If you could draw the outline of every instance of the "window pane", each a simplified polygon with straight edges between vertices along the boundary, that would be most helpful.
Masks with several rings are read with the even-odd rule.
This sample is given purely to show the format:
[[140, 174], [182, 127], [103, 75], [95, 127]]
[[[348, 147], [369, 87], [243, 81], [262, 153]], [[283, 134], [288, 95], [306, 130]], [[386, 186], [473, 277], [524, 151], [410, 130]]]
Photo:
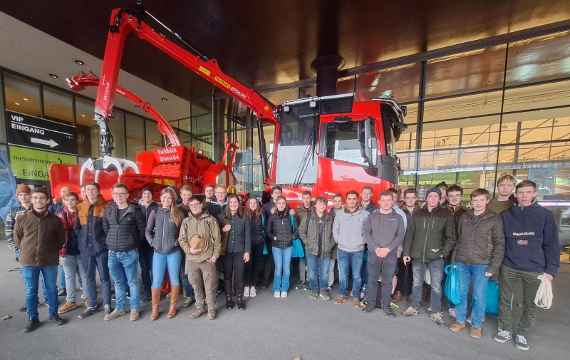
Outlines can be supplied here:
[[145, 150], [145, 140], [144, 119], [136, 115], [127, 112], [126, 117], [126, 131], [127, 159], [135, 160], [138, 152]]
[[146, 149], [149, 150], [155, 149], [163, 146], [163, 142], [161, 134], [158, 131], [156, 123], [153, 121], [146, 120]]
[[415, 150], [416, 146], [416, 135], [417, 125], [408, 125], [407, 127], [401, 135], [399, 140], [396, 143], [396, 149], [398, 152], [402, 151], [411, 150]]
[[553, 126], [553, 119], [542, 119], [540, 120], [535, 120], [525, 121], [521, 123], [520, 142], [531, 142], [551, 140], [552, 136]]
[[358, 75], [356, 91], [358, 99], [363, 100], [367, 100], [381, 96], [386, 91], [391, 91], [394, 98], [399, 102], [404, 102], [417, 101], [419, 94], [420, 70], [421, 68], [419, 64], [415, 63], [382, 70], [381, 71], [362, 74]]
[[99, 153], [98, 148], [99, 139], [98, 137], [99, 131], [93, 119], [94, 109], [94, 103], [92, 100], [77, 96], [75, 97], [76, 105], [76, 116], [77, 146], [79, 155], [89, 157], [97, 157]]
[[67, 92], [47, 86], [43, 86], [44, 106], [44, 113], [46, 117], [56, 120], [64, 121], [72, 123], [74, 122], [73, 105], [73, 96]]
[[[365, 134], [365, 127], [368, 121], [352, 121], [344, 123], [328, 123], [326, 126], [326, 156], [332, 159], [345, 161], [362, 165], [369, 165], [371, 166], [375, 164], [375, 156], [369, 157], [377, 153], [373, 149], [369, 149], [366, 145]], [[377, 142], [374, 136], [371, 141], [372, 145]], [[372, 125], [368, 122], [372, 128]]]
[[504, 112], [511, 112], [525, 110], [532, 110], [549, 107], [565, 106], [570, 105], [570, 80], [566, 81], [562, 81], [525, 87], [510, 89], [506, 90], [505, 97]]
[[498, 114], [501, 110], [502, 93], [498, 90], [493, 92], [485, 93], [459, 97], [427, 101], [425, 102], [424, 117], [424, 122], [428, 122], [442, 120], [458, 118], [465, 118], [482, 115], [491, 114]]
[[40, 89], [39, 83], [27, 79], [16, 75], [5, 72], [4, 75], [4, 81], [6, 102], [5, 105], [7, 110], [13, 111], [35, 116], [42, 116], [41, 106]]

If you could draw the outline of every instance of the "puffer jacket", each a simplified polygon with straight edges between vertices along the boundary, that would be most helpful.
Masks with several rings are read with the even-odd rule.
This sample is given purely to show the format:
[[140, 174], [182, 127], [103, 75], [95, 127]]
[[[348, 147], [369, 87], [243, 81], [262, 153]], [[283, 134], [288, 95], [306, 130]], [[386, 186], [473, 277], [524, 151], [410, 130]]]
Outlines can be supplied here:
[[280, 212], [276, 210], [274, 214], [271, 214], [267, 222], [267, 235], [271, 242], [271, 246], [283, 249], [292, 246], [292, 240], [297, 236], [292, 221], [292, 215], [289, 214], [289, 209], [284, 210], [286, 211]]
[[223, 233], [223, 237], [222, 254], [242, 253], [243, 252], [251, 253], [251, 241], [250, 222], [249, 217], [234, 215], [229, 217], [225, 216], [223, 226], [227, 225], [231, 225], [230, 231]]
[[[304, 217], [299, 227], [299, 235], [305, 246], [305, 251], [311, 255], [318, 256], [325, 258], [331, 258], [336, 246], [332, 233], [334, 217], [326, 211], [320, 219], [314, 209], [308, 215]], [[319, 226], [321, 222], [324, 230], [321, 236], [321, 243], [319, 247]]]
[[159, 207], [151, 211], [146, 225], [145, 236], [148, 244], [159, 254], [167, 254], [179, 246], [178, 242], [179, 228], [171, 218], [171, 209]]
[[77, 207], [79, 221], [76, 223], [75, 231], [79, 247], [80, 254], [83, 256], [93, 256], [108, 249], [107, 248], [105, 243], [106, 235], [103, 225], [103, 220], [106, 204], [102, 197], [97, 200], [95, 204], [91, 204], [88, 200], [81, 202]]
[[475, 216], [473, 210], [470, 209], [465, 211], [458, 221], [457, 234], [457, 238], [449, 241], [446, 245], [445, 253], [450, 254], [453, 250], [454, 256], [452, 260], [466, 264], [483, 265], [489, 265], [487, 272], [497, 275], [504, 256], [504, 237], [502, 221], [499, 215], [492, 211], [488, 210], [479, 216]]
[[30, 210], [18, 216], [14, 229], [14, 238], [16, 246], [21, 252], [20, 261], [21, 265], [28, 266], [56, 266], [59, 262], [59, 251], [65, 241], [65, 236], [64, 229], [59, 218], [47, 211], [41, 214]]
[[[186, 255], [186, 261], [185, 268], [187, 274], [190, 271], [190, 262], [201, 263], [214, 257], [218, 258], [221, 254], [222, 243], [219, 226], [216, 218], [205, 212], [203, 212], [197, 216], [191, 214], [183, 220], [178, 239], [180, 246], [184, 251]], [[194, 255], [190, 251], [190, 241], [195, 236], [200, 237], [204, 243], [200, 253]]]
[[106, 244], [109, 250], [114, 251], [128, 251], [139, 248], [140, 242], [145, 241], [145, 220], [139, 206], [134, 204], [129, 204], [125, 212], [119, 217], [119, 209], [115, 203], [111, 203], [105, 211], [105, 215], [103, 219], [103, 227], [106, 234]]
[[408, 225], [405, 238], [403, 255], [412, 257], [416, 261], [427, 263], [447, 256], [446, 249], [446, 243], [453, 240], [456, 235], [455, 230], [454, 218], [449, 209], [440, 206], [435, 208], [429, 213], [427, 206], [415, 211], [412, 217], [412, 221]]
[[265, 243], [265, 230], [263, 216], [265, 215], [261, 214], [257, 217], [251, 217], [249, 222], [251, 241], [252, 245], [261, 245]]

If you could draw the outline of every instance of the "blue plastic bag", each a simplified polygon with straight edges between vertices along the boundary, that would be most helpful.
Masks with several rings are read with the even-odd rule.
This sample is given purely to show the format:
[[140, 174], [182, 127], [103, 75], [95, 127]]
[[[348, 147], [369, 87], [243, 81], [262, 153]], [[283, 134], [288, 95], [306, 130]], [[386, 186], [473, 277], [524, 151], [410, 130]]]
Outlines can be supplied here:
[[267, 244], [264, 244], [263, 250], [263, 254], [264, 256], [269, 255], [269, 253]]
[[[297, 238], [292, 240], [292, 258], [304, 258], [305, 254], [304, 251], [304, 247], [302, 241]], [[293, 233], [296, 234], [298, 229], [296, 218], [294, 215], [290, 215], [290, 219], [293, 229]]]
[[444, 292], [447, 298], [452, 304], [456, 305], [461, 302], [460, 283], [460, 276], [458, 266], [455, 264], [451, 264], [446, 266], [444, 270], [446, 275], [446, 278], [444, 288]]
[[498, 282], [495, 280], [490, 279], [487, 284], [486, 293], [486, 313], [488, 314], [497, 316], [499, 312], [499, 300], [500, 292]]

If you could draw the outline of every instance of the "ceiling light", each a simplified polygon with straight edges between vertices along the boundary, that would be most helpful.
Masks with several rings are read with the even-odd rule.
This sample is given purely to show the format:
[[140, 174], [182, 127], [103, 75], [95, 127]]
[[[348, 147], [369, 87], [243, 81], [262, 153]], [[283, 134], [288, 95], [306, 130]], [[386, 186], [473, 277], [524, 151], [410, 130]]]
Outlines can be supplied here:
[[81, 116], [83, 118], [87, 117], [86, 116], [86, 114], [82, 113]]
[[53, 79], [58, 79], [59, 76], [57, 74], [51, 73], [48, 75]]
[[83, 66], [85, 64], [84, 61], [83, 61], [79, 59], [75, 59], [74, 62], [75, 64], [79, 66]]
[[168, 100], [168, 98], [166, 97], [162, 97], [161, 100], [163, 102], [167, 102]]
[[17, 106], [18, 106], [22, 105], [18, 102], [15, 102], [13, 103]]
[[31, 100], [30, 99], [26, 97], [24, 97], [23, 100], [27, 102]]

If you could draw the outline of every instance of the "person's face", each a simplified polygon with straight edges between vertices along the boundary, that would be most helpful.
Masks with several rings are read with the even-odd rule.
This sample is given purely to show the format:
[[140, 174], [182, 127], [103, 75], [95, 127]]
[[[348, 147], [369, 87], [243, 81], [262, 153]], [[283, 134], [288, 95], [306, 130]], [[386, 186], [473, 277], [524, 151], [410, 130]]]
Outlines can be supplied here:
[[343, 204], [342, 203], [342, 198], [340, 197], [334, 197], [333, 200], [333, 207], [336, 209], [341, 209]]
[[217, 188], [215, 191], [215, 196], [217, 201], [221, 203], [223, 203], [226, 199], [226, 195], [227, 193], [225, 189], [221, 188]]
[[71, 195], [69, 195], [63, 198], [63, 202], [64, 206], [68, 209], [75, 209], [77, 205], [78, 200], [75, 196]]
[[97, 200], [99, 195], [99, 191], [96, 186], [92, 185], [88, 185], [87, 187], [86, 185], [85, 191], [87, 198], [90, 201], [88, 202], [95, 203]]
[[393, 208], [394, 204], [394, 200], [392, 195], [383, 195], [378, 202], [381, 209], [387, 211]]
[[536, 198], [537, 194], [536, 190], [531, 186], [525, 186], [518, 189], [515, 194], [517, 200], [520, 205], [524, 207], [530, 206], [534, 200]]
[[237, 212], [239, 208], [240, 204], [239, 200], [237, 198], [233, 197], [229, 199], [228, 206], [231, 212]]
[[307, 208], [311, 207], [311, 195], [306, 194], [302, 196], [302, 199], [303, 205], [306, 209]]
[[426, 201], [428, 207], [433, 208], [437, 207], [439, 205], [440, 199], [440, 198], [437, 193], [433, 192], [432, 192], [427, 196]]
[[475, 212], [480, 213], [484, 212], [490, 200], [488, 199], [486, 195], [477, 195], [479, 196], [474, 196], [471, 200], [471, 205]]
[[354, 194], [349, 194], [346, 199], [346, 205], [349, 209], [353, 209], [356, 208], [358, 201], [358, 196]]
[[248, 201], [248, 206], [250, 210], [254, 211], [258, 209], [258, 204], [256, 199], [254, 198], [250, 198]]
[[458, 191], [450, 191], [452, 192], [448, 192], [447, 197], [448, 195], [448, 202], [453, 206], [459, 206], [461, 201], [461, 193]]
[[69, 195], [70, 191], [69, 187], [65, 186], [61, 188], [60, 189], [60, 196], [62, 200], [64, 199]]
[[323, 213], [326, 209], [326, 205], [325, 203], [321, 201], [317, 201], [315, 204], [315, 208], [318, 213]]
[[506, 180], [498, 184], [498, 189], [499, 195], [506, 197], [510, 196], [513, 192], [515, 188], [515, 184], [508, 180]]
[[188, 190], [183, 190], [180, 192], [180, 196], [184, 205], [188, 205], [191, 197], [192, 197], [192, 192]]
[[189, 204], [189, 207], [192, 214], [197, 215], [201, 214], [202, 212], [202, 204], [200, 201], [196, 200], [192, 200]]
[[278, 189], [274, 189], [276, 190], [273, 190], [272, 195], [271, 193], [272, 198], [274, 201], [275, 202], [279, 196], [280, 197], [282, 195], [282, 191]]
[[279, 211], [284, 211], [286, 207], [286, 201], [284, 199], [281, 199], [277, 200], [276, 206]]
[[144, 203], [151, 203], [152, 201], [152, 193], [149, 191], [144, 191], [141, 197]]
[[31, 200], [31, 196], [29, 193], [21, 192], [17, 194], [17, 199], [21, 205], [29, 205]]
[[366, 203], [370, 202], [372, 197], [372, 191], [369, 189], [363, 189], [362, 194], [362, 201]]
[[41, 193], [33, 193], [31, 196], [31, 201], [33, 209], [38, 212], [42, 212], [46, 210], [48, 202], [48, 198], [45, 194]]
[[121, 206], [126, 204], [129, 196], [129, 194], [127, 190], [123, 188], [116, 188], [112, 190], [112, 196], [113, 200], [117, 205]]
[[205, 197], [208, 199], [212, 199], [214, 196], [214, 188], [210, 186], [209, 186], [205, 188], [204, 193]]
[[168, 192], [166, 192], [162, 194], [160, 198], [161, 202], [161, 206], [164, 208], [169, 208], [173, 205], [174, 201], [171, 194]]
[[417, 201], [417, 195], [414, 193], [409, 193], [405, 195], [404, 200], [407, 207], [414, 207]]

